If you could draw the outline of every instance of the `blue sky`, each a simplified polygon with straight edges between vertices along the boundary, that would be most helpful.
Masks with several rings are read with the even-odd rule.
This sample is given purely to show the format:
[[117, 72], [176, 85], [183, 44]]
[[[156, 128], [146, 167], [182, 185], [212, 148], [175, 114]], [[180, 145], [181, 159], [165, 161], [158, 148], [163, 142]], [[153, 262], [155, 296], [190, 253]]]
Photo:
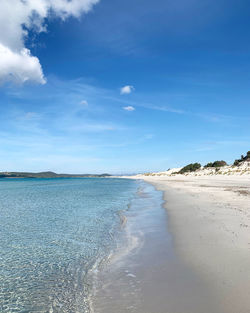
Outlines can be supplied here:
[[[157, 1], [85, 0], [74, 0], [76, 5], [68, 8], [66, 13], [59, 7], [50, 6], [50, 0], [39, 0], [49, 12], [33, 7], [31, 12], [22, 6], [8, 17], [13, 23], [8, 38], [18, 38], [13, 42], [0, 34], [0, 54], [5, 53], [7, 68], [0, 61], [0, 145], [0, 171], [38, 171], [49, 170], [72, 173], [131, 173], [147, 171], [165, 170], [171, 167], [178, 167], [197, 161], [203, 163], [220, 159], [231, 162], [250, 149], [250, 87], [250, 3], [246, 1], [201, 1], [195, 0]], [[36, 14], [33, 23], [28, 22], [35, 10]], [[22, 10], [26, 10], [27, 20], [23, 20]], [[120, 89], [126, 86], [124, 93]]]

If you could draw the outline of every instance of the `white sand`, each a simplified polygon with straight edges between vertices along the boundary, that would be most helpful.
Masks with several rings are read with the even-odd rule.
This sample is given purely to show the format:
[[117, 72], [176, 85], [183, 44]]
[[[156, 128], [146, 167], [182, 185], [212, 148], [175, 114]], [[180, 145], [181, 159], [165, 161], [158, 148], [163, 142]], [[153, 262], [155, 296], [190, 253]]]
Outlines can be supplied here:
[[168, 219], [166, 212], [161, 206], [161, 199], [162, 193], [158, 193], [152, 192], [152, 187], [145, 184], [142, 189], [140, 185], [140, 195], [134, 198], [128, 211], [126, 228], [130, 238], [135, 238], [138, 244], [134, 249], [125, 250], [130, 253], [122, 253], [126, 247], [121, 247], [121, 250], [116, 257], [99, 272], [93, 300], [94, 313], [214, 313], [225, 313], [229, 312], [221, 306], [218, 297], [218, 293], [191, 267], [184, 263], [181, 257], [176, 254], [171, 235], [166, 224]]
[[[202, 177], [178, 175], [173, 177], [165, 176], [139, 176], [145, 180], [155, 185], [157, 189], [164, 191], [165, 204], [169, 217], [169, 227], [174, 239], [175, 247], [180, 258], [206, 280], [215, 291], [218, 296], [223, 312], [234, 313], [250, 313], [250, 175], [235, 175], [225, 176], [221, 175], [201, 176]], [[207, 308], [203, 312], [208, 312]]]

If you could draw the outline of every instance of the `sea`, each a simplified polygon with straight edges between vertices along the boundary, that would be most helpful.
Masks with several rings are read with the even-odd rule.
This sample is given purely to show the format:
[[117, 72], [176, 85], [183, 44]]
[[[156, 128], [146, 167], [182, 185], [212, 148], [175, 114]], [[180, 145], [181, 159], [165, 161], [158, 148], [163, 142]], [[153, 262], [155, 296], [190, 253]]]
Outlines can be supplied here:
[[38, 179], [10, 179], [2, 178], [0, 182], [0, 313], [7, 313], [17, 312], [22, 313], [38, 312], [45, 313], [92, 313], [91, 302], [91, 296], [96, 272], [118, 251], [122, 251], [121, 246], [126, 244], [126, 231], [124, 231], [126, 216], [131, 208], [131, 204], [137, 195], [141, 184], [136, 180], [113, 178], [72, 178]]

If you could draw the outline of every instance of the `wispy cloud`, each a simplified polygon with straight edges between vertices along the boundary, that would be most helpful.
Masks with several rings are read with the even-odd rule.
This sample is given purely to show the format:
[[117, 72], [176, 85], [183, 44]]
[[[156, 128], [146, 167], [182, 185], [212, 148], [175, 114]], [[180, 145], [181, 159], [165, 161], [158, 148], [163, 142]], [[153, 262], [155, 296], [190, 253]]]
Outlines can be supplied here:
[[234, 138], [226, 140], [218, 140], [210, 141], [200, 144], [196, 149], [195, 147], [195, 151], [200, 152], [210, 151], [220, 149], [223, 147], [223, 149], [230, 147], [237, 147], [237, 151], [240, 147], [244, 147], [248, 148], [249, 147], [250, 139], [240, 137], [238, 138]]
[[176, 109], [169, 106], [159, 105], [161, 106], [149, 104], [146, 104], [145, 107], [149, 109], [161, 111], [173, 113], [180, 114], [187, 114], [187, 112], [183, 110], [179, 109]]
[[181, 109], [174, 108], [170, 106], [166, 105], [157, 105], [152, 103], [148, 103], [143, 101], [134, 101], [121, 99], [113, 96], [107, 95], [109, 96], [104, 96], [105, 98], [121, 103], [129, 105], [125, 107], [141, 107], [147, 109], [153, 110], [162, 111], [179, 114], [187, 114], [187, 112]]
[[122, 108], [126, 111], [133, 111], [136, 109], [132, 106], [126, 106]]
[[[134, 101], [130, 100], [126, 101], [124, 97], [117, 95], [117, 90], [113, 90], [97, 87], [87, 83], [82, 79], [63, 81], [53, 77], [48, 77], [48, 84], [39, 87], [27, 86], [23, 88], [8, 88], [0, 94], [1, 100], [6, 99], [5, 92], [8, 97], [8, 105], [1, 107], [0, 124], [0, 142], [1, 146], [0, 157], [1, 167], [7, 170], [43, 170], [50, 169], [69, 172], [101, 171], [107, 169], [112, 169], [113, 162], [120, 168], [124, 167], [129, 168], [129, 153], [133, 154], [135, 150], [140, 152], [148, 151], [150, 141], [155, 147], [153, 154], [162, 155], [167, 155], [170, 146], [178, 150], [183, 143], [183, 133], [177, 131], [175, 141], [181, 142], [177, 148], [170, 135], [168, 139], [171, 145], [164, 144], [167, 138], [162, 133], [162, 127], [168, 129], [166, 125], [158, 124], [158, 116], [177, 114], [175, 125], [170, 125], [176, 130], [179, 126], [180, 120], [187, 125], [195, 119], [208, 122], [203, 124], [211, 130], [230, 121], [230, 128], [233, 121], [244, 121], [243, 125], [248, 125], [244, 119], [240, 120], [228, 118], [211, 113], [190, 112], [174, 106], [160, 104], [162, 97], [155, 96], [155, 103], [148, 101], [147, 95], [137, 94], [133, 95]], [[192, 151], [209, 151], [221, 147], [233, 147], [234, 143], [216, 140], [217, 144], [203, 143], [195, 145], [191, 139]], [[142, 117], [138, 123], [134, 119], [133, 108], [139, 111]], [[220, 124], [209, 118], [213, 116], [219, 116]], [[148, 123], [147, 116], [153, 115], [152, 123]], [[114, 158], [119, 159], [120, 164], [114, 162]], [[90, 105], [86, 106], [85, 102], [81, 105], [82, 101], [87, 101]], [[242, 150], [246, 146], [241, 143]], [[53, 161], [58, 157], [59, 162]], [[234, 142], [241, 142], [240, 138]], [[151, 157], [156, 159], [156, 155]], [[128, 111], [126, 115], [124, 110]]]
[[153, 139], [154, 135], [152, 134], [147, 134], [146, 136], [145, 134], [145, 139], [149, 140], [152, 139]]
[[94, 123], [88, 124], [84, 123], [82, 124], [74, 125], [67, 128], [68, 131], [80, 132], [84, 132], [88, 133], [92, 132], [96, 133], [94, 132], [114, 131], [116, 129], [115, 126], [107, 124], [98, 124]]
[[234, 123], [238, 124], [241, 121], [250, 122], [249, 116], [245, 116], [241, 115], [238, 116], [234, 115], [229, 115], [210, 112], [205, 112], [194, 111], [190, 109], [180, 109], [176, 107], [170, 105], [145, 102], [142, 100], [135, 100], [137, 101], [130, 100], [126, 100], [116, 97], [112, 95], [108, 94], [107, 96], [104, 95], [105, 98], [119, 103], [126, 104], [126, 107], [140, 107], [145, 109], [172, 113], [174, 114], [183, 115], [189, 117], [195, 117], [198, 119], [204, 120], [211, 123], [218, 123], [229, 124], [234, 125]]

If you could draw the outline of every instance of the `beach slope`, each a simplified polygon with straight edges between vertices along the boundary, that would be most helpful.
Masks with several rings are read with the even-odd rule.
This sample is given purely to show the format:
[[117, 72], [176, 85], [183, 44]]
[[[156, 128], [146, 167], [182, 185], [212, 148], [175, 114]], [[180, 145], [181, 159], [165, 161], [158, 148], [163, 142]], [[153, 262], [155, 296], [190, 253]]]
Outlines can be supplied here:
[[[139, 177], [152, 184], [159, 190], [164, 192], [165, 207], [168, 213], [169, 223], [169, 229], [173, 237], [176, 252], [185, 264], [194, 270], [218, 295], [220, 311], [230, 313], [249, 313], [250, 303], [250, 191], [250, 176], [224, 176], [220, 175], [204, 176], [186, 176], [182, 175], [172, 176], [141, 176]], [[202, 312], [209, 312], [208, 308]]]

